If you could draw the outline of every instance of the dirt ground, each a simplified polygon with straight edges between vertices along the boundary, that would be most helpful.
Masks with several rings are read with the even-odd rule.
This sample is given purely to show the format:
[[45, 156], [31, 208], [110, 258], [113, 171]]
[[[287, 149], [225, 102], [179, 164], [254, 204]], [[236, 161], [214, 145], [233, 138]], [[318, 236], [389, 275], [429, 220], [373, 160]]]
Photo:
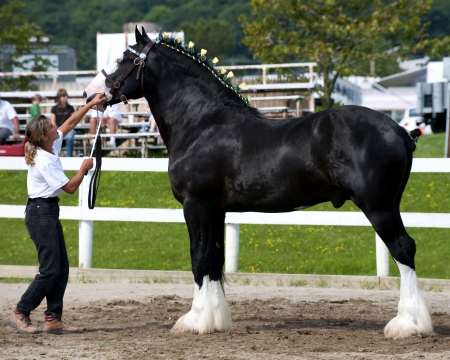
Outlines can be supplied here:
[[[227, 285], [226, 291], [232, 312], [234, 328], [231, 332], [206, 335], [187, 334], [181, 335], [170, 334], [170, 330], [175, 321], [190, 309], [193, 293], [193, 284], [159, 284], [69, 283], [66, 293], [64, 319], [67, 323], [84, 329], [81, 334], [60, 336], [48, 335], [21, 335], [7, 325], [8, 318], [14, 306], [26, 288], [28, 284], [0, 284], [0, 351], [0, 359], [101, 359], [303, 359], [450, 359], [450, 292], [425, 292], [431, 311], [436, 333], [431, 337], [400, 340], [388, 340], [383, 337], [383, 327], [396, 314], [399, 292], [392, 290], [372, 290], [325, 288]], [[34, 324], [42, 328], [44, 307], [42, 305], [30, 315]]]

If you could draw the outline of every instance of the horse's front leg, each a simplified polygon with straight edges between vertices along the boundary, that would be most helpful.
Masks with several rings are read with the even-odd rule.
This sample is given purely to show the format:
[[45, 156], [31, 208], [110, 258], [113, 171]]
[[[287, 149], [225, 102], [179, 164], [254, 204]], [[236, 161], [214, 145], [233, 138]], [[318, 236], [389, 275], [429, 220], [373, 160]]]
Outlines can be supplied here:
[[192, 332], [203, 334], [215, 331], [226, 331], [232, 329], [231, 313], [224, 293], [222, 280], [224, 261], [224, 223], [225, 213], [221, 211], [214, 211], [203, 205], [193, 202], [189, 202], [184, 204], [184, 215], [189, 230], [192, 267], [195, 283], [194, 297], [191, 310], [180, 318], [170, 331], [175, 333]]

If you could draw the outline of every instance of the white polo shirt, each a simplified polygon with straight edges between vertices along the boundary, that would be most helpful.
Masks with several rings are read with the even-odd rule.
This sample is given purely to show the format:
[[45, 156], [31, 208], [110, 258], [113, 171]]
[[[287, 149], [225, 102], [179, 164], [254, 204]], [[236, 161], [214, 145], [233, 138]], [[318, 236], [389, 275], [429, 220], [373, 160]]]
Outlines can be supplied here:
[[62, 191], [61, 187], [63, 187], [69, 180], [64, 173], [60, 159], [58, 155], [61, 149], [63, 139], [63, 135], [61, 131], [57, 130], [59, 134], [59, 138], [54, 141], [52, 149], [53, 155], [44, 150], [38, 149], [35, 158], [35, 165], [30, 165], [28, 169], [27, 185], [29, 198], [46, 198], [58, 196]]
[[10, 133], [14, 133], [14, 124], [12, 120], [16, 117], [17, 117], [17, 114], [14, 108], [8, 101], [2, 100], [0, 98], [0, 128], [7, 128], [12, 132]]

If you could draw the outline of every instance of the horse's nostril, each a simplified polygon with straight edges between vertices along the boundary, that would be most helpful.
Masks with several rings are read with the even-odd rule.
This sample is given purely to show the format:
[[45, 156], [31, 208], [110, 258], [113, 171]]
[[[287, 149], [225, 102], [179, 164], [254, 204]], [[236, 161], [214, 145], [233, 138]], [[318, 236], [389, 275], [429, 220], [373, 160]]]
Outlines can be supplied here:
[[87, 97], [86, 91], [83, 91], [83, 96], [86, 97]]

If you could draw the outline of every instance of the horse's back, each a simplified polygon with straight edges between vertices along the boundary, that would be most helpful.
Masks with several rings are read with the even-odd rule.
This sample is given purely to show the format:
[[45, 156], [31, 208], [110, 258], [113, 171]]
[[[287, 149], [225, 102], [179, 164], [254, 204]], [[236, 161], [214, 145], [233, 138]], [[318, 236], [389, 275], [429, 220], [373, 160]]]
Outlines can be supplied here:
[[398, 126], [391, 118], [384, 114], [362, 106], [342, 106], [314, 114], [300, 121], [301, 127], [308, 129], [311, 142], [314, 146], [314, 153], [330, 156], [337, 156], [346, 154], [352, 158], [358, 153], [355, 159], [376, 161], [378, 157], [383, 156], [385, 160], [397, 158], [406, 159], [406, 154], [414, 149], [414, 142], [402, 127]]

